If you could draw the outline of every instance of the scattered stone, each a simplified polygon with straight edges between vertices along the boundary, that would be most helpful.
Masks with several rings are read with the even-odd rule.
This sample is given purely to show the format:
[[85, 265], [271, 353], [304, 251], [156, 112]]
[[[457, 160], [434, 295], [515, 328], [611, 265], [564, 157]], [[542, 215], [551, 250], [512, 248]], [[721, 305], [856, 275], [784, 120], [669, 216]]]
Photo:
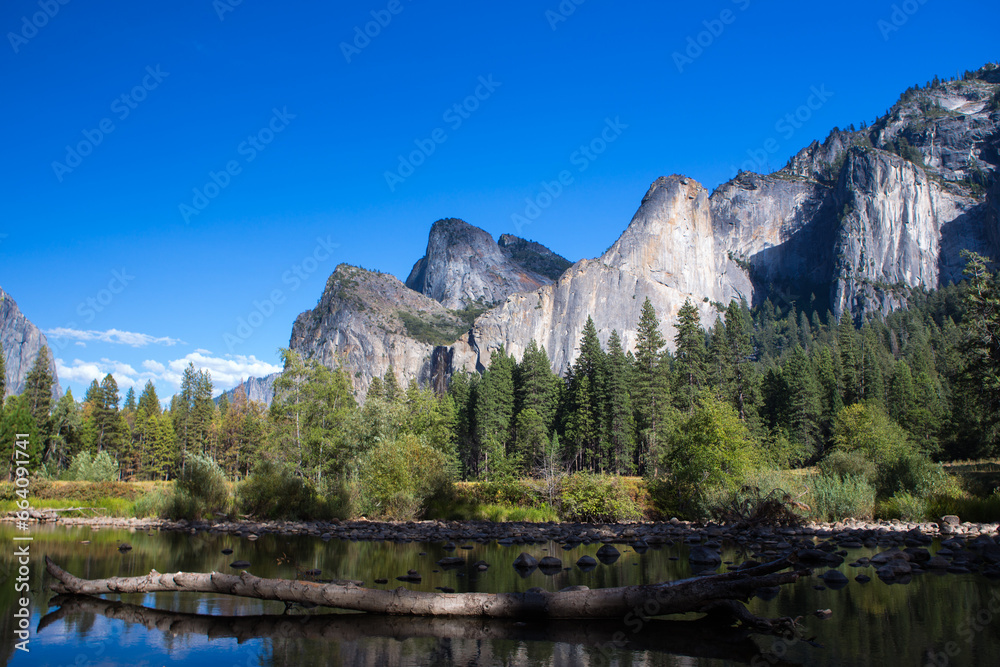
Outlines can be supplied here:
[[379, 584], [386, 584], [388, 583], [388, 579], [384, 578], [376, 578], [375, 580], [374, 578], [374, 583]]
[[838, 570], [831, 569], [820, 575], [819, 578], [823, 579], [827, 586], [833, 589], [838, 590], [847, 586], [849, 582], [847, 577]]
[[721, 557], [719, 553], [714, 550], [704, 546], [697, 546], [690, 549], [688, 559], [690, 563], [702, 565], [713, 565], [717, 566], [721, 564]]
[[513, 564], [514, 568], [521, 570], [532, 570], [538, 567], [538, 560], [526, 552], [521, 552], [515, 560]]
[[129, 543], [125, 542], [124, 542], [120, 544], [119, 543], [118, 550], [122, 552], [126, 552], [132, 550], [133, 548]]
[[833, 614], [832, 610], [828, 609], [821, 610], [816, 610], [813, 615], [822, 620], [829, 620]]
[[856, 581], [862, 584], [863, 584], [867, 583], [871, 581], [871, 577], [868, 576], [863, 574], [860, 574], [855, 577]]
[[450, 593], [448, 594], [454, 593], [456, 592], [454, 588], [449, 587], [445, 586], [440, 586], [435, 588], [438, 590], [444, 593]]
[[231, 563], [229, 567], [236, 568], [245, 568], [251, 566], [250, 562], [243, 560], [238, 560]]
[[305, 571], [304, 574], [308, 576], [314, 577], [318, 577], [321, 573], [321, 569], [311, 569]]
[[225, 555], [230, 555], [233, 553], [233, 549], [229, 548], [221, 549], [221, 553]]
[[466, 562], [464, 558], [456, 556], [449, 557], [444, 557], [437, 561], [437, 564], [445, 569], [454, 568], [463, 566]]
[[562, 571], [562, 561], [558, 558], [550, 556], [546, 556], [541, 559], [538, 564], [539, 570], [548, 575], [554, 574]]

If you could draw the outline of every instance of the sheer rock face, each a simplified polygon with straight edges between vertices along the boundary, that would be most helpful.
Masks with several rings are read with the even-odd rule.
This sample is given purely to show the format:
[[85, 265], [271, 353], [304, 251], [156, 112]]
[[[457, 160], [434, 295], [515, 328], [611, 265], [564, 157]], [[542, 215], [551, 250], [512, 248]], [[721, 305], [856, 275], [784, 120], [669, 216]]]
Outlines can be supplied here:
[[618, 331], [626, 348], [633, 349], [642, 306], [647, 296], [659, 313], [666, 336], [673, 337], [671, 324], [688, 296], [698, 305], [704, 322], [712, 323], [715, 311], [710, 302], [728, 303], [731, 298], [752, 297], [752, 286], [745, 272], [730, 258], [713, 232], [708, 192], [692, 179], [677, 175], [655, 181], [631, 222], [617, 242], [598, 259], [579, 261], [564, 273], [555, 284], [509, 296], [503, 304], [478, 317], [469, 340], [474, 342], [456, 348], [454, 365], [468, 369], [488, 366], [490, 354], [501, 345], [519, 358], [532, 338], [545, 347], [557, 371], [562, 372], [575, 358], [580, 337], [588, 316], [593, 318], [601, 342], [606, 344], [613, 329]]
[[[0, 341], [6, 369], [6, 396], [19, 394], [24, 390], [26, 377], [42, 347], [48, 345], [45, 335], [21, 313], [17, 303], [0, 287]], [[53, 379], [53, 397], [57, 398], [61, 396], [54, 358], [54, 351], [50, 350], [53, 354], [50, 369]]]
[[263, 377], [249, 377], [236, 387], [223, 393], [232, 401], [237, 390], [242, 386], [246, 394], [247, 400], [259, 403], [269, 407], [273, 401], [274, 395], [274, 382], [281, 373], [273, 373]]
[[[428, 318], [449, 316], [431, 298], [451, 308], [500, 301], [432, 359], [447, 359], [448, 369], [482, 370], [500, 345], [519, 358], [532, 338], [545, 347], [558, 373], [574, 361], [584, 324], [592, 316], [603, 344], [616, 329], [627, 349], [633, 349], [641, 307], [647, 297], [654, 305], [670, 348], [677, 311], [688, 297], [698, 306], [705, 328], [712, 326], [721, 306], [740, 297], [755, 305], [767, 298], [783, 306], [813, 302], [815, 307], [859, 318], [871, 313], [886, 313], [905, 304], [911, 288], [935, 288], [962, 278], [964, 248], [1000, 260], [1000, 70], [982, 70], [974, 78], [906, 92], [886, 116], [862, 130], [834, 130], [823, 143], [813, 142], [791, 159], [787, 167], [767, 177], [745, 172], [709, 193], [696, 181], [676, 175], [653, 182], [632, 220], [615, 244], [599, 258], [579, 261], [560, 275], [558, 269], [544, 270], [546, 254], [537, 250], [529, 263], [522, 252], [531, 244], [505, 235], [497, 245], [487, 233], [456, 220], [439, 221], [432, 229], [426, 257], [415, 266], [407, 285], [429, 297], [419, 306]], [[319, 349], [373, 349], [372, 353], [352, 357], [364, 378], [382, 373], [393, 345], [407, 349], [393, 352], [393, 365], [410, 379], [440, 378], [441, 369], [431, 370], [433, 346], [417, 340], [395, 324], [361, 326], [366, 312], [324, 296], [319, 307], [340, 309], [337, 322], [351, 321], [352, 338], [336, 327], [308, 326], [301, 315], [293, 339], [342, 342], [312, 344]], [[372, 288], [363, 299], [365, 304], [405, 299], [396, 283], [385, 297]], [[319, 320], [334, 322], [333, 315], [325, 314]]]
[[458, 219], [445, 219], [435, 222], [431, 229], [425, 256], [415, 264], [405, 285], [437, 301], [447, 308], [458, 310], [471, 305], [493, 305], [515, 292], [532, 290], [552, 282], [552, 267], [560, 260], [568, 266], [568, 262], [542, 246], [508, 235], [501, 238], [502, 244], [498, 244], [487, 232]]
[[373, 272], [342, 264], [332, 274], [316, 308], [300, 314], [293, 325], [290, 348], [306, 358], [314, 358], [330, 368], [345, 367], [349, 372], [357, 396], [363, 398], [373, 377], [383, 376], [392, 365], [400, 383], [404, 385], [412, 378], [425, 385], [432, 377], [432, 352], [438, 343], [453, 343], [467, 328], [459, 318], [436, 301], [410, 289], [392, 275]]

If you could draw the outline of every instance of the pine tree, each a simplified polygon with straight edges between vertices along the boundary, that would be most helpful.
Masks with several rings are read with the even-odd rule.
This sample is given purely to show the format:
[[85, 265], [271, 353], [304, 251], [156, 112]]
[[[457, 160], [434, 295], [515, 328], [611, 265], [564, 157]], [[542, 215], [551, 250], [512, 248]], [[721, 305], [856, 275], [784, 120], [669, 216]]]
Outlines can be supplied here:
[[2, 418], [3, 409], [3, 405], [6, 399], [6, 378], [5, 355], [2, 343], [0, 341], [0, 418]]
[[844, 313], [841, 317], [838, 324], [837, 345], [841, 371], [841, 394], [844, 405], [851, 405], [862, 398], [859, 369], [860, 363], [856, 331], [848, 313]]
[[607, 421], [606, 432], [610, 448], [608, 465], [608, 469], [618, 474], [635, 474], [635, 427], [630, 390], [631, 371], [617, 331], [612, 331], [608, 346], [607, 359], [607, 385], [605, 414]]
[[705, 339], [705, 334], [701, 327], [698, 310], [688, 297], [679, 311], [676, 324], [673, 395], [677, 408], [690, 414], [694, 408], [695, 398], [707, 379]]
[[[16, 466], [26, 466], [30, 472], [36, 470], [41, 462], [42, 443], [37, 428], [37, 422], [32, 414], [27, 396], [23, 392], [21, 396], [10, 396], [5, 403], [2, 420], [0, 420], [0, 441], [7, 443], [6, 450], [0, 461], [2, 461], [0, 472], [8, 481], [13, 480]], [[24, 451], [27, 455], [27, 459], [16, 460], [13, 452], [18, 451], [14, 446], [14, 442], [26, 440], [27, 444]]]
[[134, 412], [136, 409], [136, 401], [134, 389], [131, 386], [127, 391], [122, 409], [127, 412]]
[[35, 421], [37, 434], [44, 442], [49, 436], [49, 419], [52, 402], [52, 391], [54, 380], [50, 370], [51, 356], [47, 346], [42, 346], [35, 359], [33, 364], [26, 377], [24, 390], [22, 394], [26, 400], [25, 404]]
[[392, 403], [396, 401], [400, 398], [402, 393], [399, 386], [394, 368], [391, 364], [387, 369], [383, 381], [383, 391], [384, 397], [387, 402]]
[[753, 351], [750, 332], [741, 306], [734, 300], [728, 306], [725, 318], [725, 352], [728, 358], [729, 371], [725, 380], [726, 392], [731, 403], [736, 409], [740, 419], [746, 422], [752, 388], [752, 377], [751, 356]]
[[821, 431], [822, 405], [821, 397], [822, 390], [807, 356], [802, 347], [797, 344], [792, 350], [783, 370], [783, 375], [787, 378], [789, 393], [788, 407], [789, 427], [789, 434], [800, 444], [803, 451], [808, 452], [810, 456], [817, 453], [822, 449]]
[[60, 398], [52, 412], [51, 421], [51, 435], [47, 445], [47, 451], [43, 456], [43, 460], [51, 463], [58, 468], [65, 468], [76, 454], [82, 449], [82, 413], [80, 408], [74, 400], [71, 389]]
[[964, 377], [971, 386], [976, 387], [977, 403], [982, 411], [983, 440], [990, 454], [1000, 450], [1000, 273], [991, 274], [987, 267], [991, 260], [972, 252], [962, 251], [967, 263], [964, 273], [969, 279], [969, 287], [964, 301], [968, 314], [961, 320], [964, 334], [963, 349], [965, 361]]
[[[602, 443], [607, 442], [606, 432], [607, 422], [605, 410], [608, 403], [606, 394], [607, 376], [607, 361], [605, 352], [601, 348], [593, 319], [589, 316], [580, 339], [580, 352], [573, 366], [572, 378], [568, 390], [571, 396], [570, 411], [585, 411], [574, 423], [577, 427], [571, 440], [576, 448], [575, 454], [579, 468], [594, 471], [600, 470], [605, 462]], [[586, 380], [586, 388], [580, 385]]]
[[665, 342], [659, 330], [659, 321], [648, 296], [643, 305], [637, 332], [635, 352], [635, 367], [633, 386], [633, 402], [636, 413], [636, 425], [639, 434], [635, 465], [642, 473], [650, 462], [654, 465], [661, 457], [660, 450], [664, 444], [665, 413], [668, 402], [667, 379], [663, 374], [662, 353]]
[[560, 380], [551, 370], [551, 364], [545, 349], [538, 346], [533, 338], [529, 343], [516, 370], [514, 379], [516, 396], [515, 412], [519, 413], [526, 409], [531, 408], [538, 414], [549, 434], [554, 425], [558, 405]]
[[514, 394], [513, 379], [515, 363], [513, 357], [507, 355], [502, 346], [492, 354], [490, 364], [478, 386], [476, 395], [475, 414], [476, 435], [481, 461], [477, 467], [487, 480], [489, 479], [491, 466], [501, 469], [510, 450], [510, 443], [514, 414]]

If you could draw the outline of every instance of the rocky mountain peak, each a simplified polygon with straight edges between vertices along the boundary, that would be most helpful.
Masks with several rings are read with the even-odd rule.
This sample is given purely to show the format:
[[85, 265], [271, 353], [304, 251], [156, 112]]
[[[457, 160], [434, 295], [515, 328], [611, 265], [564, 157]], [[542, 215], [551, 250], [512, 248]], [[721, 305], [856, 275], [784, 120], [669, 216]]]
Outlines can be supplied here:
[[534, 289], [553, 280], [549, 277], [561, 261], [566, 265], [570, 264], [542, 246], [535, 248], [526, 241], [511, 236], [511, 242], [502, 247], [485, 231], [459, 219], [449, 218], [437, 221], [431, 227], [425, 256], [416, 262], [406, 281], [406, 286], [437, 301], [447, 308], [455, 310], [478, 306], [482, 308], [496, 304], [514, 292]]

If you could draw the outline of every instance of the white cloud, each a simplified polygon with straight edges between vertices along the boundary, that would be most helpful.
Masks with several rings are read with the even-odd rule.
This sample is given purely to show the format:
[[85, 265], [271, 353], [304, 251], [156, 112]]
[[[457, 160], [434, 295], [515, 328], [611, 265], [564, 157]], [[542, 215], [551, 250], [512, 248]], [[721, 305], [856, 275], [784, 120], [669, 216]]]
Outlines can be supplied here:
[[57, 372], [61, 382], [75, 382], [87, 385], [96, 380], [99, 384], [107, 374], [111, 373], [120, 389], [133, 388], [139, 389], [150, 374], [139, 374], [131, 365], [104, 358], [97, 362], [74, 359], [72, 363], [68, 364], [62, 359], [56, 359]]
[[182, 358], [169, 361], [165, 364], [153, 359], [144, 360], [141, 364], [142, 372], [127, 363], [103, 357], [98, 361], [86, 361], [76, 358], [70, 364], [61, 359], [56, 359], [57, 371], [61, 381], [89, 385], [94, 379], [99, 383], [108, 373], [112, 374], [123, 394], [130, 387], [140, 392], [147, 381], [152, 380], [157, 387], [159, 395], [166, 400], [179, 390], [184, 371], [191, 362], [197, 370], [207, 370], [210, 374], [215, 394], [233, 388], [249, 376], [260, 377], [281, 371], [282, 367], [258, 359], [252, 355], [227, 355], [223, 357], [216, 357], [206, 353], [194, 352]]
[[211, 356], [207, 351], [202, 350], [191, 353], [180, 359], [168, 362], [169, 369], [162, 373], [162, 377], [179, 387], [183, 372], [191, 362], [197, 370], [207, 370], [211, 375], [213, 386], [216, 390], [233, 388], [249, 376], [262, 377], [282, 370], [282, 367], [258, 359], [252, 355], [226, 355], [222, 357]]
[[154, 360], [146, 360], [142, 362], [142, 366], [149, 371], [159, 374], [163, 373], [167, 368], [161, 363]]
[[69, 339], [81, 341], [96, 341], [114, 344], [128, 345], [134, 347], [144, 347], [151, 344], [170, 346], [180, 343], [184, 344], [181, 340], [168, 337], [158, 337], [147, 334], [110, 329], [106, 331], [90, 330], [81, 330], [62, 327], [45, 331], [46, 335], [58, 339]]

